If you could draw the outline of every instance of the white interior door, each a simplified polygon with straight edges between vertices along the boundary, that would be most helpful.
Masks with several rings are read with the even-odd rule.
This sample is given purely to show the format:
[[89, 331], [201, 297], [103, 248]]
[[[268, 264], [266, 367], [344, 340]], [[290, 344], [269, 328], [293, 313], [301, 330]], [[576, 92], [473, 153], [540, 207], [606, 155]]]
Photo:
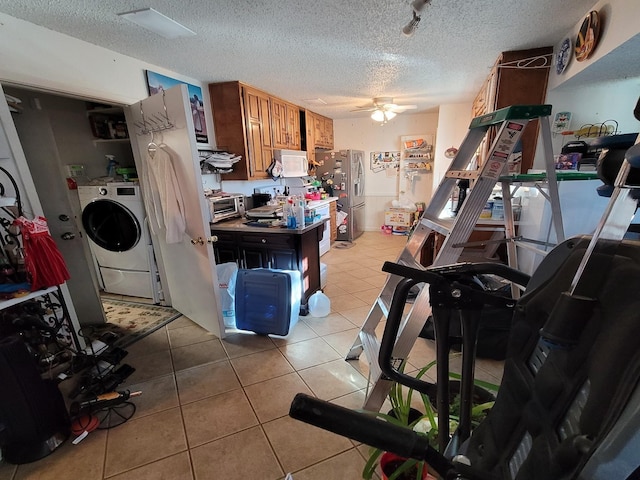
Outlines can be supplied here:
[[[219, 297], [219, 292], [212, 245], [206, 241], [211, 237], [208, 211], [203, 189], [193, 123], [186, 85], [179, 85], [159, 94], [154, 95], [125, 109], [128, 127], [132, 141], [137, 170], [139, 175], [148, 170], [148, 163], [155, 160], [149, 154], [148, 147], [152, 139], [151, 134], [144, 131], [150, 129], [159, 130], [169, 122], [172, 126], [153, 133], [153, 141], [170, 155], [184, 205], [186, 231], [179, 243], [168, 243], [166, 239], [166, 228], [162, 228], [152, 234], [163, 285], [168, 290], [171, 306], [221, 339], [224, 335], [224, 326]], [[153, 183], [146, 184], [141, 177], [142, 195], [149, 198], [148, 184], [154, 189]]]

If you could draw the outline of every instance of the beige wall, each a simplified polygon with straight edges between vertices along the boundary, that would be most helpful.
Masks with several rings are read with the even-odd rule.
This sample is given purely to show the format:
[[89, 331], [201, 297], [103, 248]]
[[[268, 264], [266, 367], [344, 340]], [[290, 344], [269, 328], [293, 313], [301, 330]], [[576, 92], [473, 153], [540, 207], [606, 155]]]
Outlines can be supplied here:
[[[392, 201], [398, 199], [398, 174], [394, 171], [386, 171], [375, 173], [370, 169], [370, 153], [377, 151], [400, 151], [400, 136], [428, 134], [434, 137], [438, 126], [438, 113], [422, 114], [416, 114], [402, 113], [383, 126], [367, 117], [354, 119], [334, 119], [334, 141], [335, 149], [350, 149], [363, 150], [365, 154], [365, 188], [366, 204], [365, 209], [366, 217], [365, 230], [370, 231], [379, 230], [384, 223], [384, 211], [390, 206]], [[431, 181], [428, 187], [429, 196], [431, 189]]]

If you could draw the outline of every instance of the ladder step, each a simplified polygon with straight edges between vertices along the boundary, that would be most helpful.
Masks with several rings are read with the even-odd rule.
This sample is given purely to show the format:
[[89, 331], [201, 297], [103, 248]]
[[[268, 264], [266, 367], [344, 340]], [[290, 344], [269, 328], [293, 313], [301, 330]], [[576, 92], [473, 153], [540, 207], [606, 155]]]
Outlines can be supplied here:
[[426, 212], [421, 218], [420, 223], [433, 230], [446, 236], [448, 236], [451, 230], [453, 223], [453, 219], [449, 218], [435, 218], [431, 216]]
[[480, 173], [476, 170], [477, 171], [467, 170], [451, 170], [446, 172], [445, 176], [451, 178], [461, 178], [474, 179], [478, 177]]
[[541, 117], [548, 117], [551, 113], [552, 105], [514, 105], [474, 118], [472, 121], [469, 128], [472, 129], [484, 127], [501, 123], [507, 120], [516, 120], [533, 119]]

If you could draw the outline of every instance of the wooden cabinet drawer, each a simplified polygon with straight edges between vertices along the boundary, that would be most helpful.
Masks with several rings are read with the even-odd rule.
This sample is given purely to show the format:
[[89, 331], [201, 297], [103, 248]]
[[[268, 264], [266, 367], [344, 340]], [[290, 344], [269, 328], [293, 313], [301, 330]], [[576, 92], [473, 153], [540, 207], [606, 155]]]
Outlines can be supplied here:
[[292, 235], [270, 235], [248, 234], [242, 234], [240, 237], [240, 243], [253, 246], [260, 245], [267, 247], [295, 248], [295, 244]]

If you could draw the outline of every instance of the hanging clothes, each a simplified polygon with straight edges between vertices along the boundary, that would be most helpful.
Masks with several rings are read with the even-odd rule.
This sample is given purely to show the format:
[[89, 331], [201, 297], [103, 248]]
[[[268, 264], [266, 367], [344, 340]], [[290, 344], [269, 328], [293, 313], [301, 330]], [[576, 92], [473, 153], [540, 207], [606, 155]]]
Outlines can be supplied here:
[[31, 286], [32, 291], [38, 290], [62, 284], [70, 278], [65, 262], [53, 239], [50, 234], [46, 220], [42, 215], [30, 220], [22, 216], [15, 219], [13, 223], [19, 227], [22, 235], [25, 264]]
[[165, 145], [156, 148], [153, 152], [148, 151], [143, 163], [142, 179], [146, 211], [149, 217], [149, 223], [152, 233], [158, 235], [162, 229], [166, 228], [166, 243], [181, 243], [186, 227], [184, 203], [171, 155]]

